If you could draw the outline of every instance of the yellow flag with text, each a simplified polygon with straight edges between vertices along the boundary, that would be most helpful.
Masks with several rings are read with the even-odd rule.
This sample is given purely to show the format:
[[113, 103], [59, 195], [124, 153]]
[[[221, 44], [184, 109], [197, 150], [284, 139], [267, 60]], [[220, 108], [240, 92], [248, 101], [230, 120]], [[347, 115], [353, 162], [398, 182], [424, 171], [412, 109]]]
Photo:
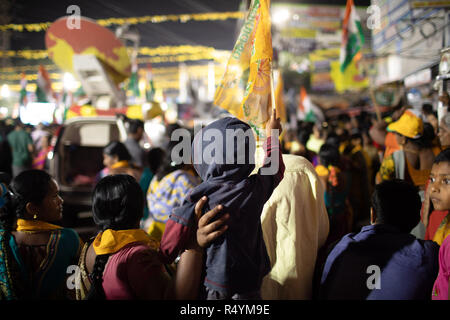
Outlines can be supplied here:
[[241, 120], [248, 123], [255, 131], [258, 137], [264, 138], [264, 126], [271, 114], [270, 109], [269, 101], [271, 90], [271, 64], [273, 56], [270, 15], [270, 0], [252, 0], [250, 7], [243, 26], [230, 57], [223, 77], [215, 92], [214, 103], [234, 115]]

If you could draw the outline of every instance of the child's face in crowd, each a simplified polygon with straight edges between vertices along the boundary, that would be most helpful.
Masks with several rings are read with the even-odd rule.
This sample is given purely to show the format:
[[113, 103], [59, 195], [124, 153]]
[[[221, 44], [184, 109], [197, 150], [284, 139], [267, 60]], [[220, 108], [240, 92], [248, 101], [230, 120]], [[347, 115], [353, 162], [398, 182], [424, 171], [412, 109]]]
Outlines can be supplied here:
[[450, 209], [450, 162], [441, 162], [433, 165], [430, 176], [430, 184], [431, 192], [430, 196], [435, 210], [441, 211]]

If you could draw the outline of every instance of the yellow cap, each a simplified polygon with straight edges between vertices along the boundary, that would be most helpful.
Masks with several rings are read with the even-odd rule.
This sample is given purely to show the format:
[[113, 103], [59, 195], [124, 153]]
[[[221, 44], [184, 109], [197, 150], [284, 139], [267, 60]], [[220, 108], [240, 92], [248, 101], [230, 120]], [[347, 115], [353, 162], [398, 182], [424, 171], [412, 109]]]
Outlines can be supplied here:
[[421, 137], [423, 133], [423, 122], [419, 115], [417, 115], [413, 110], [407, 109], [397, 121], [391, 123], [386, 129], [391, 132], [395, 132], [409, 138], [416, 139]]

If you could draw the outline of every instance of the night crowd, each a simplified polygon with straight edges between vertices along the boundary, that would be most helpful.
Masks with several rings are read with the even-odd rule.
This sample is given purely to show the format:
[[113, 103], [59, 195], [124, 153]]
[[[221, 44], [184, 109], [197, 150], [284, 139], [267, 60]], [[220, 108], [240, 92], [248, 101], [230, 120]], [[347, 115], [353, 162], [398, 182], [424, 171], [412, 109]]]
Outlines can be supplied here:
[[[266, 125], [266, 139], [257, 145], [252, 136], [244, 137], [243, 148], [226, 149], [231, 142], [226, 130], [250, 130], [249, 124], [230, 116], [218, 118], [191, 137], [192, 158], [210, 151], [212, 142], [206, 138], [211, 131], [223, 133], [223, 144], [215, 149], [215, 162], [181, 163], [174, 161], [172, 152], [178, 144], [170, 139], [172, 132], [184, 127], [180, 124], [167, 124], [165, 143], [160, 147], [143, 148], [144, 122], [127, 119], [128, 138], [124, 141], [112, 141], [103, 148], [103, 168], [94, 178], [92, 185], [92, 219], [99, 232], [84, 240], [73, 227], [62, 226], [64, 202], [57, 179], [48, 173], [48, 159], [58, 135], [59, 125], [24, 125], [17, 119], [0, 119], [0, 298], [4, 300], [40, 299], [85, 299], [288, 300], [447, 300], [449, 296], [450, 254], [450, 112], [440, 120], [429, 104], [418, 110], [401, 104], [382, 118], [363, 112], [354, 116], [344, 113], [325, 122], [298, 121], [296, 127], [283, 129], [275, 111]], [[276, 170], [268, 175], [264, 172], [275, 165]], [[448, 97], [441, 102], [449, 105]]]

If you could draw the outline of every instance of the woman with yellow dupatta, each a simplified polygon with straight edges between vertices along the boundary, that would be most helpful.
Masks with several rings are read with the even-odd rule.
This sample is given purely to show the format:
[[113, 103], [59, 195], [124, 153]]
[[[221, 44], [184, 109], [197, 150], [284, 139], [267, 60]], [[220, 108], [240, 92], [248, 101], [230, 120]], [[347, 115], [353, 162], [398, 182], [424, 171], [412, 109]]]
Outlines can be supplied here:
[[324, 195], [325, 204], [328, 213], [330, 224], [330, 229], [327, 241], [325, 247], [340, 239], [346, 234], [351, 231], [353, 214], [351, 206], [348, 199], [351, 183], [351, 174], [341, 169], [341, 158], [338, 147], [329, 143], [325, 143], [321, 148], [319, 152], [319, 164], [315, 169], [324, 187], [325, 192]]
[[104, 178], [98, 183], [94, 191], [93, 200], [93, 211], [94, 221], [101, 230], [95, 238], [84, 246], [79, 262], [80, 272], [76, 282], [77, 290], [77, 299], [102, 299], [111, 300], [152, 299], [156, 300], [167, 299], [196, 299], [199, 291], [203, 260], [203, 247], [226, 231], [227, 226], [220, 227], [230, 215], [225, 215], [221, 218], [208, 224], [209, 220], [221, 210], [217, 207], [200, 218], [202, 208], [207, 199], [200, 200], [196, 207], [196, 212], [198, 220], [198, 229], [196, 235], [192, 235], [189, 247], [181, 254], [177, 267], [175, 279], [171, 278], [167, 268], [160, 261], [158, 249], [160, 244], [148, 235], [145, 231], [139, 228], [144, 206], [144, 196], [138, 183], [130, 175], [112, 175]]
[[74, 230], [60, 227], [54, 224], [62, 218], [62, 209], [63, 199], [58, 195], [59, 189], [57, 183], [47, 172], [39, 170], [29, 170], [23, 172], [13, 179], [10, 185], [11, 197], [11, 204], [9, 208], [10, 222], [6, 229], [12, 230], [8, 237], [8, 250], [14, 258], [13, 262], [20, 271], [12, 282], [20, 283], [27, 288], [26, 293], [29, 295], [16, 298], [47, 299], [60, 299], [73, 298], [67, 288], [67, 270], [70, 265], [76, 265], [82, 245], [80, 238]]
[[98, 175], [97, 180], [99, 180], [107, 175], [122, 174], [127, 174], [132, 176], [139, 182], [142, 174], [142, 170], [137, 168], [130, 162], [131, 156], [128, 150], [124, 144], [118, 141], [111, 141], [108, 145], [104, 147], [103, 152], [103, 163], [105, 167]]

